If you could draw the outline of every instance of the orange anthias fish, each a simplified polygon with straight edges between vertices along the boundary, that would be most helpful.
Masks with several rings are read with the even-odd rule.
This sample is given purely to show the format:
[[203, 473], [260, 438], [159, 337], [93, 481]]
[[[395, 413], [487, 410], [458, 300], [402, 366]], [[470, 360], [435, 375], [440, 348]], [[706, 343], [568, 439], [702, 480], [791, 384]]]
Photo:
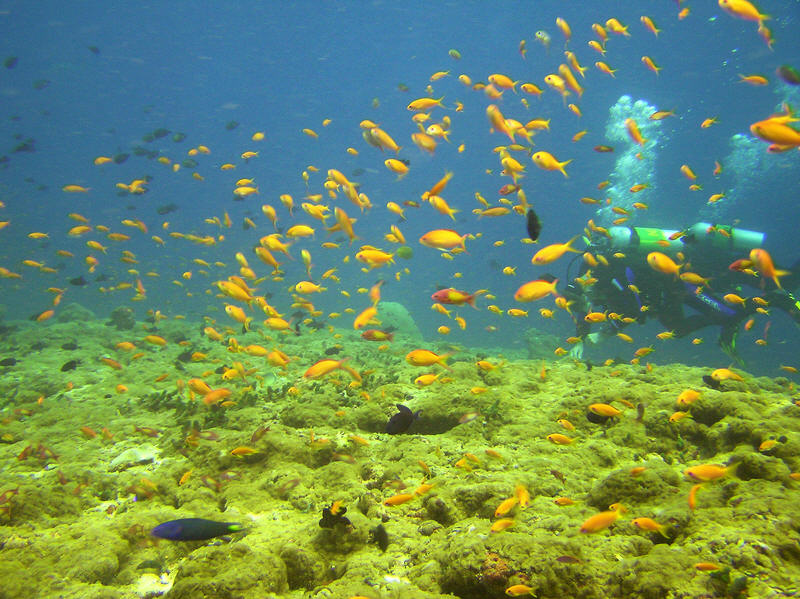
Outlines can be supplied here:
[[468, 235], [461, 235], [454, 230], [444, 229], [437, 229], [428, 232], [419, 239], [420, 243], [425, 246], [445, 251], [458, 247], [465, 249], [464, 241]]
[[497, 106], [492, 104], [487, 107], [486, 111], [487, 117], [493, 129], [499, 132], [506, 134], [514, 144], [514, 132], [509, 128], [503, 115]]
[[784, 105], [784, 109], [782, 113], [774, 114], [768, 118], [752, 124], [749, 128], [753, 134], [762, 139], [782, 147], [790, 148], [800, 145], [800, 133], [788, 124], [795, 122], [800, 121], [788, 106]]
[[362, 338], [371, 341], [392, 341], [394, 337], [394, 333], [380, 330], [376, 329], [369, 329], [364, 331], [361, 335]]
[[414, 366], [429, 366], [434, 364], [438, 364], [448, 370], [453, 370], [446, 364], [445, 360], [448, 358], [450, 354], [438, 355], [429, 350], [417, 349], [408, 353], [405, 358], [408, 363]]
[[643, 147], [648, 140], [642, 136], [637, 124], [635, 120], [631, 118], [627, 118], [624, 123], [630, 137], [633, 141]]
[[680, 265], [676, 264], [669, 256], [660, 252], [652, 252], [647, 255], [648, 265], [654, 270], [667, 274], [672, 274], [678, 277]]
[[581, 253], [580, 250], [576, 250], [570, 246], [578, 236], [576, 235], [566, 243], [560, 244], [552, 244], [545, 247], [536, 252], [532, 259], [532, 263], [536, 265], [544, 265], [553, 262], [563, 256], [567, 251], [572, 252]]
[[604, 511], [594, 515], [587, 519], [582, 525], [580, 529], [580, 533], [597, 533], [603, 531], [616, 521], [620, 516], [622, 512], [622, 509], [614, 509], [612, 510]]
[[319, 361], [307, 369], [303, 376], [304, 378], [311, 379], [317, 379], [333, 371], [342, 367], [342, 366], [347, 359], [339, 360], [324, 359]]
[[485, 294], [489, 290], [483, 289], [479, 290], [471, 294], [451, 288], [447, 288], [445, 289], [441, 289], [434, 293], [431, 297], [434, 301], [443, 304], [460, 305], [467, 304], [477, 309], [474, 302], [477, 296]]
[[521, 302], [528, 302], [540, 299], [550, 294], [557, 295], [556, 286], [558, 279], [556, 279], [551, 282], [544, 280], [535, 280], [524, 284], [514, 293], [514, 300]]
[[773, 280], [778, 288], [781, 288], [779, 277], [789, 275], [789, 271], [777, 270], [774, 265], [771, 256], [766, 250], [759, 248], [755, 248], [750, 251], [749, 258], [755, 268], [762, 276]]
[[557, 170], [561, 172], [565, 177], [569, 177], [563, 168], [573, 160], [571, 159], [566, 161], [560, 162], [550, 153], [544, 151], [540, 151], [532, 154], [532, 161], [541, 169], [550, 171]]
[[695, 466], [686, 469], [684, 473], [687, 477], [702, 482], [706, 482], [716, 480], [724, 477], [735, 472], [736, 468], [739, 462], [726, 467], [710, 464]]
[[741, 19], [760, 22], [771, 18], [767, 15], [761, 14], [753, 4], [747, 0], [718, 0], [718, 4], [721, 9], [733, 16]]

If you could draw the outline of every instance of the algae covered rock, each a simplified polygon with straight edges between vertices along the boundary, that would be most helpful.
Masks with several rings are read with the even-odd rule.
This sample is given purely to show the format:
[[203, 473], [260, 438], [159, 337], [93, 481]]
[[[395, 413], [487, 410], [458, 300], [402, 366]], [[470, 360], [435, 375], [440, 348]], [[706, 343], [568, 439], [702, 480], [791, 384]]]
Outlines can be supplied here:
[[422, 341], [422, 335], [413, 318], [405, 306], [402, 303], [387, 301], [380, 302], [379, 317], [382, 329], [394, 328], [397, 332], [414, 340]]
[[596, 482], [587, 495], [586, 502], [600, 510], [608, 509], [609, 505], [619, 502], [635, 504], [646, 503], [655, 499], [660, 499], [664, 500], [674, 495], [680, 487], [681, 480], [677, 473], [665, 465], [648, 467], [640, 476], [631, 476], [630, 469], [625, 468], [613, 471], [604, 478]]
[[112, 311], [110, 318], [110, 325], [116, 327], [117, 330], [131, 330], [135, 325], [135, 319], [133, 310], [126, 306], [121, 306]]
[[281, 549], [280, 557], [286, 567], [287, 582], [290, 589], [312, 589], [323, 582], [326, 572], [326, 564], [318, 554], [296, 544], [289, 544]]
[[565, 597], [580, 597], [584, 599], [599, 599], [608, 596], [603, 588], [598, 571], [581, 566], [580, 543], [541, 532], [532, 534], [510, 532], [488, 537], [485, 541], [474, 531], [459, 528], [441, 546], [444, 552], [435, 554], [442, 570], [441, 589], [461, 597], [503, 598], [505, 589], [514, 584], [524, 584], [533, 588], [532, 596], [542, 599], [561, 599]]
[[182, 561], [177, 573], [174, 584], [169, 593], [170, 599], [196, 599], [200, 597], [211, 597], [237, 599], [260, 599], [269, 593], [285, 593], [288, 589], [286, 566], [279, 556], [262, 547], [257, 552], [244, 542], [239, 542], [222, 546], [205, 546], [194, 551]]
[[532, 360], [539, 359], [552, 358], [554, 349], [558, 347], [560, 342], [559, 338], [532, 327], [524, 332], [524, 338], [527, 351], [527, 357]]
[[158, 458], [159, 452], [157, 448], [149, 444], [142, 444], [125, 450], [111, 460], [109, 467], [109, 471], [121, 471], [137, 465], [152, 463]]
[[686, 586], [685, 572], [691, 569], [691, 558], [684, 552], [666, 545], [655, 545], [650, 553], [631, 559], [619, 561], [611, 574], [609, 582], [611, 588], [618, 589], [618, 596], [625, 597], [636, 597], [642, 599], [664, 599], [681, 596], [700, 596], [691, 592], [679, 594], [679, 590]]
[[90, 310], [77, 303], [70, 303], [61, 310], [56, 317], [57, 322], [61, 323], [78, 322], [88, 322], [93, 321], [97, 318]]
[[57, 546], [50, 549], [58, 552], [57, 557], [58, 563], [56, 570], [68, 572], [69, 578], [86, 583], [99, 583], [105, 585], [111, 584], [120, 569], [120, 562], [127, 549], [127, 543], [109, 529], [99, 525], [86, 528], [72, 527], [71, 534], [62, 536]]

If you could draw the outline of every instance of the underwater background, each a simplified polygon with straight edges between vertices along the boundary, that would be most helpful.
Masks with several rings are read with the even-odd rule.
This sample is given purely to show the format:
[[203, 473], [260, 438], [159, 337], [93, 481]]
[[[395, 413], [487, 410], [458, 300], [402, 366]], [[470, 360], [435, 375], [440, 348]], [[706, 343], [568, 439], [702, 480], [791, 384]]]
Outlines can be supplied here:
[[[790, 597], [800, 592], [800, 500], [797, 289], [800, 162], [794, 111], [800, 104], [800, 1], [721, 2], [462, 2], [122, 3], [0, 2], [0, 533], [0, 598], [10, 597], [503, 597]], [[696, 295], [722, 298], [737, 311], [735, 348], [722, 352], [719, 320], [681, 336], [663, 325], [632, 279], [611, 281], [640, 303], [635, 314], [596, 300], [586, 323], [566, 285], [591, 298], [593, 281], [616, 263], [629, 265], [666, 290], [715, 251], [720, 265], [699, 271]], [[768, 121], [797, 142], [774, 148], [750, 126]], [[198, 538], [154, 527], [183, 518], [204, 518]], [[653, 246], [615, 245], [614, 229], [657, 235]], [[540, 299], [518, 301], [527, 282], [550, 286]], [[726, 286], [735, 260], [746, 260], [743, 285]], [[677, 271], [647, 266], [654, 251], [666, 253]], [[750, 251], [765, 249], [780, 272], [776, 277]], [[588, 324], [608, 338], [585, 337]], [[539, 264], [530, 259], [554, 245]]]

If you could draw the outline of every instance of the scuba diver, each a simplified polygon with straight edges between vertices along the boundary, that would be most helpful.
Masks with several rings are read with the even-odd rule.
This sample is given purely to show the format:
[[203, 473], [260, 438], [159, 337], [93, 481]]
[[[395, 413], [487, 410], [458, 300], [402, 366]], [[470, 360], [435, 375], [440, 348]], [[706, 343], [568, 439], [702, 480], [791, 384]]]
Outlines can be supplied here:
[[[800, 282], [800, 260], [795, 262], [788, 273], [783, 273], [780, 286], [758, 275], [747, 260], [738, 259], [763, 246], [765, 234], [757, 232], [706, 223], [697, 223], [682, 232], [651, 228], [615, 226], [608, 229], [608, 235], [594, 239], [588, 246], [581, 277], [595, 279], [592, 285], [586, 285], [568, 275], [569, 284], [562, 294], [572, 303], [572, 314], [576, 324], [576, 336], [583, 340], [573, 346], [569, 354], [581, 360], [585, 342], [597, 343], [616, 334], [632, 322], [644, 323], [648, 318], [656, 318], [671, 336], [682, 337], [708, 326], [717, 325], [721, 327], [718, 343], [722, 350], [738, 364], [743, 365], [736, 351], [736, 341], [740, 323], [760, 308], [775, 307], [784, 310], [800, 327], [800, 302], [791, 292]], [[649, 265], [647, 258], [653, 251], [680, 258], [685, 271], [669, 274]], [[605, 319], [599, 332], [590, 333], [591, 324], [584, 316], [600, 307], [605, 311], [619, 314], [621, 318]], [[763, 300], [742, 300], [743, 286], [753, 287]], [[595, 258], [607, 262], [609, 266], [590, 264]]]

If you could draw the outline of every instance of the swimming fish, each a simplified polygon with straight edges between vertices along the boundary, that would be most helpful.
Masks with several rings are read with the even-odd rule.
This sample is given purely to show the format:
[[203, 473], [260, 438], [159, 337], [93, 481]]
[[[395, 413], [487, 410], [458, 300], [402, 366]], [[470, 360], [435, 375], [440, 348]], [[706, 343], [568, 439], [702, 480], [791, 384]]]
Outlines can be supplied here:
[[391, 416], [386, 426], [386, 432], [391, 435], [400, 434], [406, 432], [421, 413], [421, 410], [413, 412], [406, 406], [402, 404], [396, 404], [398, 412]]
[[160, 524], [151, 530], [151, 535], [160, 538], [175, 541], [201, 541], [244, 530], [244, 526], [239, 523], [220, 522], [199, 518], [184, 518], [170, 521]]

